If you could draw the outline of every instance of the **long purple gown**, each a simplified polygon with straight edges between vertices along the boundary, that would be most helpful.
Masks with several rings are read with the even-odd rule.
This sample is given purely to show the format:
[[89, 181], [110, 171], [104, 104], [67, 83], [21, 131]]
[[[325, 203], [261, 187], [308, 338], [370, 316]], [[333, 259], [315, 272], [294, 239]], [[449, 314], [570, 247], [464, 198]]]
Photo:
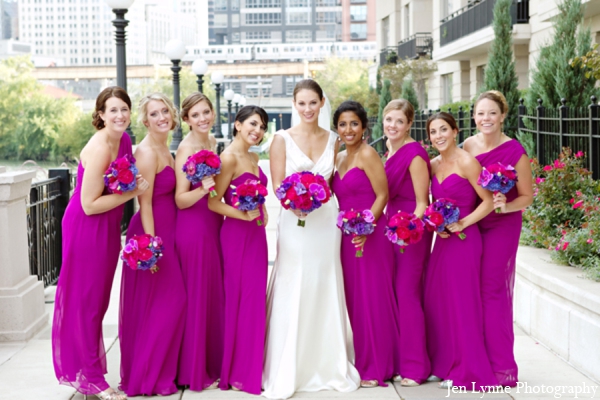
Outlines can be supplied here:
[[[128, 396], [149, 395], [168, 395], [177, 392], [175, 383], [179, 354], [185, 322], [186, 296], [180, 265], [175, 249], [175, 229], [177, 210], [174, 199], [174, 192], [176, 183], [175, 172], [169, 165], [155, 176], [152, 201], [155, 234], [163, 239], [164, 249], [162, 258], [157, 263], [159, 270], [153, 274], [149, 271], [134, 270], [123, 264], [119, 333], [121, 356], [121, 388]], [[132, 217], [127, 234], [127, 241], [134, 235], [144, 234], [140, 212]]]
[[[342, 235], [341, 256], [348, 313], [353, 332], [355, 353], [355, 365], [360, 375], [361, 380], [377, 380], [380, 386], [386, 386], [384, 382], [398, 373], [395, 362], [399, 340], [398, 311], [393, 285], [394, 267], [394, 245], [384, 236], [384, 229], [388, 221], [384, 214], [377, 220], [374, 232], [368, 236], [363, 249], [363, 257], [355, 257], [356, 250], [349, 235]], [[337, 171], [334, 177], [332, 187], [339, 202], [340, 210], [351, 210], [360, 211], [371, 208], [376, 198], [369, 179], [364, 171], [355, 167], [350, 169], [342, 179]]]
[[[455, 386], [464, 386], [470, 391], [474, 386], [476, 390], [481, 386], [497, 386], [498, 382], [493, 373], [484, 344], [483, 333], [483, 320], [480, 296], [480, 283], [482, 246], [481, 237], [477, 225], [471, 225], [462, 232], [467, 235], [464, 241], [454, 234], [447, 238], [436, 237], [435, 243], [425, 275], [424, 298], [424, 306], [428, 352], [431, 360], [432, 374], [441, 378], [452, 380]], [[474, 211], [478, 196], [468, 180], [452, 173], [440, 184], [435, 174], [432, 179], [432, 192], [434, 199], [449, 198], [456, 201], [462, 218]]]
[[[177, 217], [175, 246], [180, 262], [187, 293], [187, 308], [185, 330], [180, 355], [177, 381], [179, 385], [189, 386], [191, 390], [200, 391], [211, 385], [219, 378], [222, 366], [224, 319], [224, 301], [223, 274], [219, 233], [223, 220], [222, 216], [213, 212], [208, 209], [208, 194], [192, 206], [178, 211]], [[191, 191], [202, 184], [191, 185]]]
[[[522, 222], [522, 215], [521, 211], [504, 214], [497, 213], [493, 211], [478, 223], [482, 238], [483, 246], [481, 278], [481, 297], [483, 308], [484, 335], [486, 348], [493, 370], [500, 384], [504, 386], [515, 386], [518, 380], [518, 369], [514, 355], [513, 306], [513, 294], [515, 278], [516, 255], [518, 247]], [[527, 154], [519, 141], [511, 140], [500, 145], [489, 152], [480, 154], [476, 157], [483, 167], [499, 162], [505, 165], [516, 166], [522, 155]], [[506, 195], [508, 203], [518, 197], [518, 192], [516, 186]]]
[[[266, 293], [268, 266], [268, 256], [265, 226], [258, 226], [256, 221], [247, 221], [227, 217], [223, 223], [220, 236], [223, 254], [223, 260], [225, 295], [225, 326], [223, 362], [219, 387], [224, 390], [228, 390], [230, 385], [245, 392], [258, 395], [261, 393], [262, 370], [263, 366], [266, 316]], [[257, 180], [256, 175], [246, 172], [231, 181], [231, 185], [236, 186], [248, 180]], [[229, 186], [224, 196], [226, 203], [231, 205], [232, 190]], [[267, 178], [259, 167], [259, 181], [267, 187]], [[261, 208], [261, 220], [263, 215]]]
[[[123, 209], [123, 205], [103, 213], [89, 216], [84, 213], [81, 202], [81, 187], [85, 171], [81, 163], [78, 167], [77, 184], [66, 210], [62, 223], [62, 265], [56, 293], [52, 335], [53, 360], [56, 376], [61, 384], [70, 385], [83, 394], [90, 395], [106, 390], [109, 386], [104, 377], [106, 373], [106, 357], [102, 332], [102, 321], [108, 307], [113, 278], [117, 266], [121, 240], [120, 225]], [[125, 132], [121, 138], [117, 159], [131, 153], [131, 141]]]
[[[423, 274], [429, 259], [433, 235], [430, 231], [425, 231], [421, 241], [405, 248], [403, 253], [395, 249], [395, 291], [398, 304], [400, 333], [399, 354], [399, 373], [404, 378], [409, 378], [421, 383], [426, 380], [430, 373], [431, 367], [427, 352], [425, 328], [422, 299], [423, 291]], [[417, 142], [412, 142], [404, 145], [386, 162], [385, 168], [389, 189], [389, 199], [386, 212], [388, 218], [400, 211], [411, 213], [416, 209], [416, 198], [409, 168], [415, 157], [421, 157], [426, 163], [430, 172], [430, 160], [424, 148]]]

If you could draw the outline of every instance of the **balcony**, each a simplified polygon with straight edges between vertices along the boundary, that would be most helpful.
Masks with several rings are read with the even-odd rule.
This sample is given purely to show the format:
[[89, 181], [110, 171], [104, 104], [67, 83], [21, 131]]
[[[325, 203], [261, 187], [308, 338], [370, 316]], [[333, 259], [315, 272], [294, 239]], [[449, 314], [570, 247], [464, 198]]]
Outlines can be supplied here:
[[[458, 10], [441, 20], [440, 27], [440, 46], [444, 46], [470, 34], [487, 27], [491, 25], [493, 20], [493, 9], [497, 0], [474, 0], [464, 7]], [[529, 21], [529, 0], [514, 0], [511, 9], [512, 24], [527, 24]]]
[[398, 58], [397, 53], [396, 54], [397, 48], [395, 47], [389, 47], [382, 50], [381, 49], [379, 63], [380, 67], [382, 67], [388, 64], [396, 64]]
[[397, 54], [399, 59], [417, 59], [426, 55], [430, 56], [433, 48], [433, 39], [430, 33], [422, 33], [417, 33], [405, 39], [398, 43]]

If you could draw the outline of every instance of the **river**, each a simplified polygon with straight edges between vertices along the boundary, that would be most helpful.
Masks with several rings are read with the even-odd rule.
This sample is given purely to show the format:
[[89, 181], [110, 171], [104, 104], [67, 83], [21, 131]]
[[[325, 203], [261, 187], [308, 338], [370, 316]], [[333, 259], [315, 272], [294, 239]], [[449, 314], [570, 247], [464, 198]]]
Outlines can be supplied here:
[[33, 181], [35, 182], [43, 180], [48, 179], [48, 168], [53, 168], [68, 167], [73, 171], [78, 167], [74, 163], [66, 165], [66, 163], [60, 164], [50, 161], [35, 161], [31, 160], [25, 161], [8, 160], [4, 160], [0, 159], [0, 166], [5, 166], [7, 171], [23, 170], [32, 171], [36, 171], [36, 176]]

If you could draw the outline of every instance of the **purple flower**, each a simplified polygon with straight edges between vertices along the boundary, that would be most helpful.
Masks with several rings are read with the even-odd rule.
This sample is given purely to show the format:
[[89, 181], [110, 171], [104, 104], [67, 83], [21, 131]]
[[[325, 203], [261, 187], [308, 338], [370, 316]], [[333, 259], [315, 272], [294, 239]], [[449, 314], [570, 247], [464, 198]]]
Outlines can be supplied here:
[[326, 193], [322, 185], [314, 183], [310, 184], [309, 189], [310, 192], [313, 197], [320, 201], [325, 199], [326, 197]]

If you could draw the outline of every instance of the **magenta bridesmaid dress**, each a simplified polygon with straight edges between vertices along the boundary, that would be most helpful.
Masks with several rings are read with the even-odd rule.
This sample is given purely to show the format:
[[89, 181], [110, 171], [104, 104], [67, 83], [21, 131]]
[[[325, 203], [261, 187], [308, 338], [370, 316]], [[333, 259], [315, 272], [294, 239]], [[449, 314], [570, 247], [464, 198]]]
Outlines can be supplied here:
[[[521, 211], [504, 214], [500, 214], [492, 212], [478, 223], [481, 234], [483, 245], [481, 277], [481, 296], [483, 308], [484, 337], [486, 349], [494, 372], [500, 384], [504, 386], [516, 386], [518, 379], [518, 369], [514, 355], [513, 306], [513, 294], [515, 278], [516, 255], [520, 237], [522, 221], [522, 215]], [[511, 140], [500, 145], [489, 152], [480, 154], [476, 157], [483, 167], [499, 162], [505, 165], [516, 166], [522, 155], [527, 155], [521, 144], [515, 140]], [[515, 186], [506, 196], [509, 203], [519, 195]]]
[[[187, 294], [187, 307], [185, 329], [180, 355], [177, 381], [179, 385], [187, 386], [194, 391], [200, 391], [210, 386], [219, 378], [222, 366], [224, 321], [224, 301], [223, 274], [219, 233], [224, 218], [208, 209], [208, 194], [191, 207], [178, 211], [177, 217], [175, 246], [180, 262]], [[191, 186], [192, 190], [200, 187], [201, 183]]]
[[[412, 379], [419, 383], [425, 382], [431, 371], [430, 361], [427, 353], [425, 327], [422, 299], [424, 271], [428, 262], [431, 249], [433, 235], [430, 231], [425, 231], [421, 241], [405, 248], [402, 254], [396, 247], [395, 256], [395, 291], [398, 304], [400, 333], [399, 352], [399, 372], [402, 377]], [[400, 211], [411, 213], [416, 209], [416, 199], [413, 184], [409, 168], [415, 157], [420, 157], [425, 161], [430, 173], [430, 163], [428, 155], [424, 148], [417, 142], [412, 142], [404, 145], [391, 157], [387, 161], [385, 167], [389, 189], [389, 199], [386, 212], [388, 218]]]
[[[225, 297], [225, 314], [224, 353], [219, 387], [224, 390], [230, 389], [230, 385], [247, 393], [259, 395], [261, 391], [262, 373], [264, 354], [266, 315], [266, 293], [268, 266], [268, 256], [265, 226], [258, 226], [256, 220], [248, 221], [232, 218], [225, 218], [220, 234], [223, 257]], [[256, 175], [246, 172], [231, 181], [231, 185], [236, 186], [249, 179], [256, 180]], [[226, 203], [231, 205], [232, 190], [229, 186], [224, 196]], [[267, 187], [267, 178], [259, 167], [259, 181]], [[263, 214], [261, 209], [261, 219]]]
[[[159, 270], [153, 274], [149, 271], [132, 270], [124, 263], [121, 290], [119, 337], [121, 353], [121, 388], [128, 396], [151, 395], [168, 395], [178, 392], [175, 383], [182, 338], [185, 322], [186, 294], [179, 262], [175, 249], [175, 231], [177, 210], [174, 199], [174, 192], [176, 183], [175, 172], [169, 165], [155, 176], [152, 203], [155, 230], [155, 234], [163, 239], [164, 245], [163, 257], [157, 263]], [[132, 217], [127, 234], [127, 239], [144, 233], [140, 212]]]
[[[424, 306], [428, 351], [431, 362], [432, 374], [441, 378], [452, 380], [455, 386], [464, 386], [469, 390], [483, 386], [497, 386], [498, 382], [493, 373], [484, 344], [483, 331], [483, 320], [480, 293], [480, 284], [482, 245], [481, 238], [477, 225], [471, 225], [463, 231], [467, 237], [463, 240], [454, 234], [447, 238], [436, 237], [435, 243], [425, 275], [424, 298]], [[456, 201], [461, 213], [461, 218], [471, 213], [475, 208], [478, 196], [468, 180], [454, 173], [440, 183], [434, 174], [432, 181], [432, 193], [434, 199], [449, 198]]]
[[[342, 235], [341, 257], [347, 306], [353, 333], [355, 354], [355, 365], [361, 380], [377, 380], [380, 386], [387, 386], [384, 382], [398, 373], [396, 366], [396, 357], [400, 334], [397, 318], [399, 317], [393, 285], [394, 267], [394, 245], [384, 236], [384, 229], [388, 221], [384, 214], [377, 220], [374, 232], [368, 236], [364, 246], [363, 257], [355, 257], [356, 250], [349, 235]], [[342, 178], [337, 171], [331, 184], [342, 210], [352, 209], [359, 211], [371, 208], [376, 198], [369, 179], [364, 171], [355, 167], [350, 169]]]
[[[106, 357], [102, 332], [102, 321], [108, 307], [111, 288], [118, 261], [121, 240], [120, 225], [123, 209], [122, 205], [104, 213], [89, 216], [84, 213], [81, 203], [81, 186], [85, 171], [81, 163], [78, 167], [77, 184], [67, 207], [62, 223], [62, 265], [55, 298], [55, 306], [52, 330], [52, 341], [53, 359], [56, 376], [61, 384], [70, 385], [82, 394], [89, 395], [106, 390], [109, 386], [104, 377], [106, 373]], [[117, 159], [131, 153], [131, 144], [129, 136], [125, 132], [121, 138]]]

